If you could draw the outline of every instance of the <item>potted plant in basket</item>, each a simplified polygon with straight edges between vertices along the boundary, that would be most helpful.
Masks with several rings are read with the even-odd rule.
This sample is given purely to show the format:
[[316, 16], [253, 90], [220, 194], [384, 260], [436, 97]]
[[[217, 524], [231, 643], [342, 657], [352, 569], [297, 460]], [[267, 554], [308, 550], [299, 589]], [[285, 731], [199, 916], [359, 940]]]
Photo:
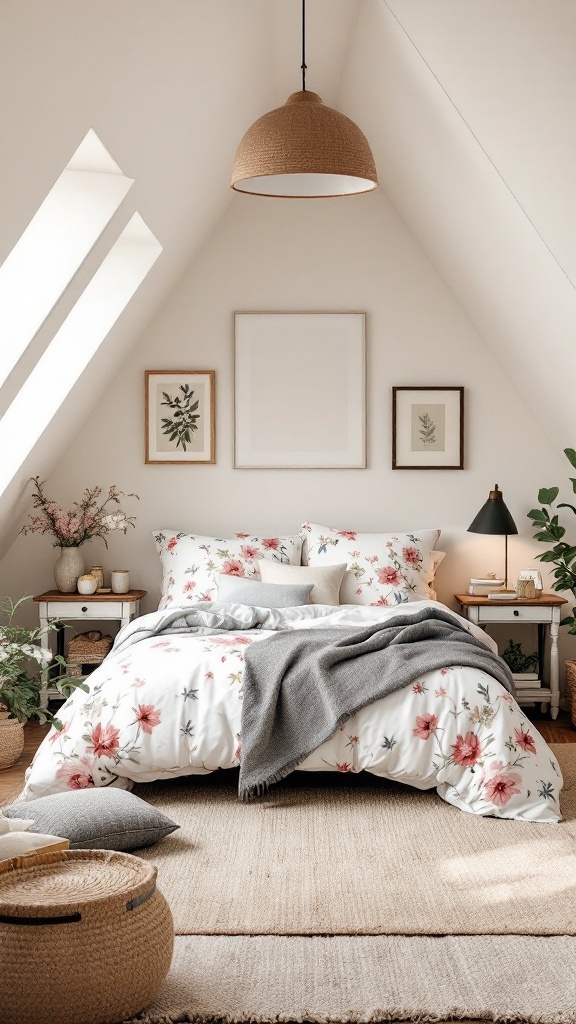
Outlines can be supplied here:
[[[538, 493], [538, 500], [543, 508], [530, 510], [527, 514], [537, 532], [533, 535], [536, 540], [551, 546], [536, 558], [555, 567], [553, 590], [571, 593], [574, 601], [576, 601], [576, 546], [565, 541], [566, 529], [559, 523], [559, 517], [554, 508], [559, 492], [558, 486], [549, 488], [541, 488]], [[560, 624], [570, 626], [568, 632], [576, 635], [576, 606], [572, 606], [572, 615], [566, 616]], [[576, 469], [576, 450], [567, 447], [564, 451], [572, 467]], [[568, 508], [576, 515], [576, 506], [567, 502], [558, 502], [556, 509]], [[573, 491], [576, 495], [576, 478], [570, 478]]]
[[[39, 628], [32, 629], [17, 625], [14, 620], [18, 608], [30, 598], [26, 596], [14, 603], [9, 597], [0, 602], [0, 769], [9, 767], [19, 758], [24, 746], [23, 724], [32, 717], [36, 717], [42, 722], [50, 721], [58, 730], [62, 727], [58, 719], [46, 709], [40, 706], [41, 683], [38, 674], [55, 660], [62, 668], [67, 663], [59, 656], [54, 656], [49, 649], [39, 644], [45, 635]], [[81, 681], [62, 676], [52, 681], [64, 696], [67, 690], [77, 685], [88, 689]], [[51, 624], [47, 629], [55, 629], [57, 625]]]

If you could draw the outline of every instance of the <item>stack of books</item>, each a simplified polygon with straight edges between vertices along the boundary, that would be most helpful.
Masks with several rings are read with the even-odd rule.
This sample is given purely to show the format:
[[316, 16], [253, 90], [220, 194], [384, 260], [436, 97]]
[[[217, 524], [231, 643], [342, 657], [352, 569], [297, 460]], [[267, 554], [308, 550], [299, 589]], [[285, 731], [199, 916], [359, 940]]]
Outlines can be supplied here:
[[489, 578], [471, 578], [469, 582], [468, 591], [468, 595], [479, 596], [487, 596], [494, 593], [504, 589], [505, 581], [501, 579]]
[[541, 681], [537, 672], [528, 672], [524, 673], [512, 673], [516, 688], [518, 692], [537, 689], [541, 687]]

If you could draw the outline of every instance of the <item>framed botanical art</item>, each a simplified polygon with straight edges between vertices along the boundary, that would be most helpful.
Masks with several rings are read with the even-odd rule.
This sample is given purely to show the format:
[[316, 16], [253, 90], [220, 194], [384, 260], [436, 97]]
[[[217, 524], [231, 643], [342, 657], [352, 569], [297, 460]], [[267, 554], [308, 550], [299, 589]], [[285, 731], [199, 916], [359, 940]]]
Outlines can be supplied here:
[[191, 464], [211, 464], [215, 462], [215, 371], [173, 371], [145, 370], [145, 407], [146, 463]]
[[392, 469], [463, 469], [464, 435], [464, 387], [423, 387], [393, 387], [392, 438]]
[[365, 314], [354, 312], [296, 312], [240, 312], [235, 314], [235, 468], [366, 468], [365, 338]]

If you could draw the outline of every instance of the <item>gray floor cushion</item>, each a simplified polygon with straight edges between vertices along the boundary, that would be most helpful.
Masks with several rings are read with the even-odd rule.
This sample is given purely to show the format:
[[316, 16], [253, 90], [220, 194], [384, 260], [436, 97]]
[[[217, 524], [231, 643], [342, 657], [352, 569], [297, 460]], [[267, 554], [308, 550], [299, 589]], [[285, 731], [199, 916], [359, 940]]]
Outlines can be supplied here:
[[30, 831], [58, 835], [69, 839], [71, 849], [104, 849], [126, 851], [152, 845], [179, 828], [180, 826], [132, 793], [112, 787], [105, 787], [72, 791], [40, 797], [36, 799], [4, 808], [2, 813], [8, 817], [33, 819], [34, 823]]

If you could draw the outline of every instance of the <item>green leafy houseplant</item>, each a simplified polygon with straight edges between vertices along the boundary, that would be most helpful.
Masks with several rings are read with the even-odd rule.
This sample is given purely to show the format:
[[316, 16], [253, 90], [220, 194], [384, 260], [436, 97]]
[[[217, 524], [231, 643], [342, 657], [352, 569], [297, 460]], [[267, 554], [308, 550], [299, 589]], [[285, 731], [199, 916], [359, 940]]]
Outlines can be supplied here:
[[[576, 515], [576, 506], [566, 502], [560, 502], [555, 506], [559, 491], [558, 486], [549, 488], [541, 488], [538, 493], [538, 500], [543, 507], [531, 510], [526, 514], [537, 531], [534, 535], [535, 540], [551, 545], [548, 550], [536, 557], [543, 562], [555, 566], [553, 589], [557, 591], [570, 592], [576, 602], [576, 547], [565, 541], [566, 529], [559, 523], [559, 517], [555, 509], [568, 508]], [[569, 633], [576, 634], [576, 606], [573, 606], [571, 615], [564, 618], [561, 624], [570, 626]], [[576, 450], [567, 447], [564, 452], [572, 467], [576, 470]], [[576, 495], [576, 478], [570, 478], [573, 491]]]
[[524, 654], [521, 643], [509, 639], [508, 646], [503, 652], [502, 657], [512, 672], [520, 674], [534, 671], [538, 662], [538, 653]]
[[[46, 635], [38, 628], [32, 629], [17, 625], [14, 620], [17, 610], [30, 597], [24, 596], [14, 603], [9, 596], [0, 602], [0, 715], [14, 718], [23, 723], [35, 716], [42, 722], [50, 721], [58, 730], [62, 727], [58, 719], [49, 711], [40, 707], [41, 684], [38, 673], [54, 661], [64, 668], [66, 664], [63, 658], [53, 655], [49, 649], [39, 645]], [[64, 694], [76, 685], [88, 689], [81, 681], [62, 676], [51, 682]], [[56, 624], [49, 624], [48, 630], [56, 629]]]

